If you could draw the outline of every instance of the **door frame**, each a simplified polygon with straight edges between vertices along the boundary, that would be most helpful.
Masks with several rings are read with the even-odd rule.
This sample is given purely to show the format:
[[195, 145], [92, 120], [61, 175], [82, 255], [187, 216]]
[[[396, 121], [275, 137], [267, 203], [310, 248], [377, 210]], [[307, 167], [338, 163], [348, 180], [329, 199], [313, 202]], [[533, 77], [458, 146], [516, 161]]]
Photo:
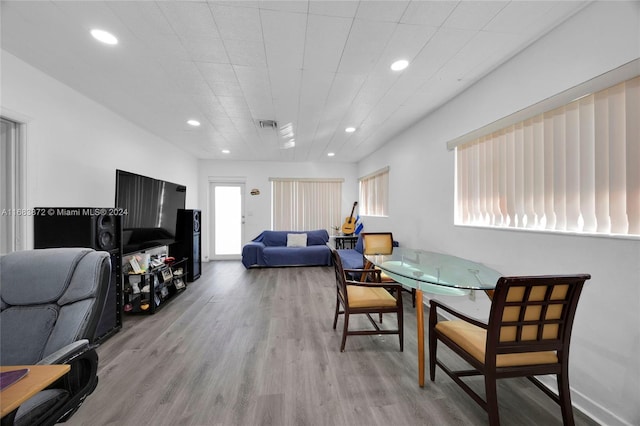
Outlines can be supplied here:
[[[28, 237], [28, 223], [32, 222], [33, 209], [27, 209], [27, 125], [30, 120], [29, 118], [4, 108], [0, 108], [0, 117], [9, 122], [15, 124], [14, 139], [8, 142], [13, 143], [10, 149], [12, 153], [11, 163], [13, 183], [9, 190], [13, 203], [11, 206], [2, 206], [7, 207], [11, 210], [11, 220], [12, 234], [9, 243], [11, 251], [18, 251], [27, 249], [29, 246], [26, 241], [32, 241]], [[3, 163], [2, 167], [6, 167]]]
[[246, 191], [246, 177], [230, 177], [208, 176], [207, 201], [206, 228], [207, 232], [203, 233], [207, 240], [207, 253], [203, 255], [205, 260], [241, 260], [241, 253], [234, 255], [215, 255], [215, 240], [211, 237], [213, 233], [215, 225], [215, 211], [214, 200], [212, 196], [212, 189], [216, 186], [241, 186], [241, 213], [243, 219], [241, 229], [241, 241], [244, 241], [245, 227], [245, 220], [246, 215], [245, 211]]

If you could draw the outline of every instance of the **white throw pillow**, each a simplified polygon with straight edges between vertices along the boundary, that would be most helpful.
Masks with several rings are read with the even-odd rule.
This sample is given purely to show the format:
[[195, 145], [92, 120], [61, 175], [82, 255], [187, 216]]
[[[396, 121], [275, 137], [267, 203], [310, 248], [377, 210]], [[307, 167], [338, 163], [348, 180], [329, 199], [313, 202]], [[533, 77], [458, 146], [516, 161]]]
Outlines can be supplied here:
[[287, 234], [287, 247], [306, 247], [307, 245], [307, 234], [305, 233], [301, 233], [299, 234]]

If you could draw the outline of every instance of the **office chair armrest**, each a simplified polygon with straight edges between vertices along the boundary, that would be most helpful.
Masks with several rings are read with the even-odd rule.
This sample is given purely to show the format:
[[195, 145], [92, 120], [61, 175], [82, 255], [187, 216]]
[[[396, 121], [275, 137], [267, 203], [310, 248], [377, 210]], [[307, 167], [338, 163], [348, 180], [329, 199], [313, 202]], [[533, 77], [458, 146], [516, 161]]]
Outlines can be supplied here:
[[68, 373], [51, 386], [69, 391], [70, 399], [60, 408], [56, 408], [56, 412], [51, 416], [58, 422], [62, 422], [71, 416], [77, 409], [85, 398], [95, 390], [98, 380], [97, 374], [98, 360], [98, 356], [95, 349], [97, 345], [91, 345], [87, 339], [83, 339], [72, 343], [64, 347], [42, 359], [38, 364], [69, 364], [71, 368]]
[[81, 354], [90, 349], [89, 341], [86, 339], [82, 339], [61, 348], [38, 362], [39, 365], [62, 364], [68, 363]]
[[468, 316], [457, 311], [449, 306], [442, 303], [436, 300], [432, 299], [430, 301], [430, 308], [435, 314], [437, 311], [437, 307], [453, 315], [458, 318], [484, 329], [487, 329], [487, 324], [476, 319]]

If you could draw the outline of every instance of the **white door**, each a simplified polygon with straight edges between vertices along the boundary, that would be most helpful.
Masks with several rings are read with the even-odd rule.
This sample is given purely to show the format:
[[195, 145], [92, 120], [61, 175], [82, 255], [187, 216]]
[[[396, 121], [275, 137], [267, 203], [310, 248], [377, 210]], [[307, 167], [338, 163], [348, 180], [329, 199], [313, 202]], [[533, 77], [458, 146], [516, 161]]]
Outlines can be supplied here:
[[240, 183], [231, 183], [211, 182], [210, 187], [210, 218], [211, 222], [210, 231], [210, 258], [215, 259], [240, 259], [241, 253], [244, 230], [244, 208], [243, 204], [244, 196], [244, 184]]

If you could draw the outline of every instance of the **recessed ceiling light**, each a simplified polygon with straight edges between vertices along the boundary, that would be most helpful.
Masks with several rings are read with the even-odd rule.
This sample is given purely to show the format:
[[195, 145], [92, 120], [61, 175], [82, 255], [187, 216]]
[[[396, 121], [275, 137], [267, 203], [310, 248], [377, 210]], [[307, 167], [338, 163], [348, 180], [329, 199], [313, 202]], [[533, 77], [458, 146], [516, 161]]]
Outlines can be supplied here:
[[393, 63], [392, 63], [390, 68], [395, 71], [399, 71], [403, 70], [408, 67], [409, 63], [407, 60], [401, 59], [402, 60], [398, 60]]
[[224, 154], [229, 154], [230, 152], [231, 151], [227, 149], [223, 149], [221, 152]]
[[112, 34], [103, 30], [96, 29], [92, 29], [94, 30], [91, 30], [91, 35], [96, 39], [106, 44], [113, 45], [119, 44], [118, 43], [118, 41], [116, 37]]
[[356, 128], [354, 127], [347, 127], [346, 129], [345, 127], [345, 132], [350, 133], [355, 132]]
[[188, 124], [195, 127], [200, 126], [200, 122], [196, 120], [192, 119], [191, 119], [187, 121], [187, 125]]
[[330, 152], [326, 155], [330, 157], [336, 156], [335, 155], [335, 154], [336, 153]]

